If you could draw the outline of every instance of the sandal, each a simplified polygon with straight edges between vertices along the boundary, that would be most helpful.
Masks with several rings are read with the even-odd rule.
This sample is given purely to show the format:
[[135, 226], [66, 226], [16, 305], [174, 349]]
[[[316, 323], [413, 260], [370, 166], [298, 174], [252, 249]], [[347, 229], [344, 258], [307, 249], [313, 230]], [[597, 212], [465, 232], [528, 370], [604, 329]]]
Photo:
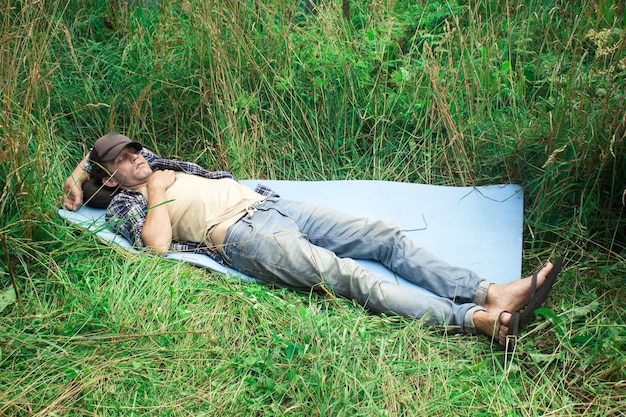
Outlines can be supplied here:
[[508, 326], [508, 330], [504, 345], [505, 351], [507, 355], [512, 353], [515, 349], [519, 330], [520, 326], [519, 327], [520, 317], [520, 313], [516, 312], [511, 313], [507, 311], [502, 311], [498, 317], [498, 323], [501, 323], [501, 318], [502, 314], [507, 313], [512, 314]]
[[516, 346], [518, 332], [533, 320], [534, 316], [534, 311], [541, 307], [547, 298], [556, 280], [556, 278], [562, 267], [563, 262], [563, 258], [559, 257], [555, 261], [551, 270], [542, 286], [538, 290], [536, 289], [538, 276], [536, 272], [532, 278], [530, 303], [520, 312], [518, 311], [511, 313], [507, 311], [502, 311], [498, 318], [498, 322], [501, 322], [501, 317], [503, 313], [511, 314], [511, 318], [509, 322], [507, 335], [504, 347], [507, 355], [512, 353]]
[[562, 267], [563, 259], [564, 258], [560, 257], [555, 260], [552, 270], [551, 270], [542, 286], [536, 291], [537, 273], [533, 275], [531, 290], [531, 297], [529, 303], [519, 315], [519, 325], [520, 329], [524, 327], [534, 319], [534, 311], [541, 307], [547, 298], [556, 280], [556, 278]]

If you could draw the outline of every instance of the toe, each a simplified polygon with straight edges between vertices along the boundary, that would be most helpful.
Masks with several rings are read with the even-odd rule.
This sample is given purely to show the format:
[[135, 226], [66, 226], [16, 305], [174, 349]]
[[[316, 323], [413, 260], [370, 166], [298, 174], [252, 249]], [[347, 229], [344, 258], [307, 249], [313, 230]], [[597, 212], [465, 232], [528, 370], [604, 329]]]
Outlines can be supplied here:
[[512, 316], [510, 312], [506, 311], [502, 311], [499, 315], [498, 320], [498, 327], [497, 325], [498, 333], [497, 337], [499, 344], [504, 346], [509, 330], [508, 326], [510, 322]]

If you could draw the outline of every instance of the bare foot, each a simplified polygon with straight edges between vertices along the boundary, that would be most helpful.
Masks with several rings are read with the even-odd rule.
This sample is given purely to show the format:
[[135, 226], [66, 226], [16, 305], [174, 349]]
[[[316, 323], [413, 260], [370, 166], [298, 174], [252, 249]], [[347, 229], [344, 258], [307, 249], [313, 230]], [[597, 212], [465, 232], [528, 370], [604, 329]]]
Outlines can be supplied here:
[[[492, 337], [501, 345], [505, 346], [508, 327], [511, 317], [511, 313], [519, 310], [525, 307], [530, 301], [530, 294], [532, 282], [532, 275], [523, 279], [507, 284], [493, 284], [489, 286], [484, 306], [487, 311], [479, 311], [474, 314], [474, 323], [479, 333]], [[553, 268], [553, 264], [549, 263], [537, 273], [537, 289], [541, 287], [545, 281], [547, 276]]]

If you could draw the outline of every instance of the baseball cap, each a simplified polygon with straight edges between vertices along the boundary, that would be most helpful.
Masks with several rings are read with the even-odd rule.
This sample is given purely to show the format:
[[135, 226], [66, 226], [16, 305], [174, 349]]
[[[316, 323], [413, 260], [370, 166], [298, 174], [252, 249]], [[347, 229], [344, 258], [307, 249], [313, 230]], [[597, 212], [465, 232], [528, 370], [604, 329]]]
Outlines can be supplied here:
[[127, 146], [131, 146], [139, 151], [144, 147], [139, 143], [131, 140], [127, 137], [118, 133], [109, 133], [104, 136], [100, 137], [95, 143], [90, 153], [90, 160], [97, 163], [111, 161], [115, 159]]

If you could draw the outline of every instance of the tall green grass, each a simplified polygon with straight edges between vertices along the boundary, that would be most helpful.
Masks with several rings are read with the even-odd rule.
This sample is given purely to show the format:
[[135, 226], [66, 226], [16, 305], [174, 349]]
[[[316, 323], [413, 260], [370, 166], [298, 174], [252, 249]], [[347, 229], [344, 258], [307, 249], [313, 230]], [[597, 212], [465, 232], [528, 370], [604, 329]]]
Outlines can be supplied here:
[[[339, 2], [306, 2], [282, 0], [174, 1], [146, 7], [116, 1], [9, 0], [0, 5], [0, 367], [0, 415], [469, 415], [624, 415], [626, 368], [624, 310], [625, 247], [626, 9], [616, 0], [579, 1], [350, 1], [350, 20], [346, 21]], [[56, 216], [63, 180], [97, 137], [111, 130], [122, 131], [160, 153], [231, 171], [241, 178], [330, 179], [378, 179], [448, 185], [477, 185], [514, 181], [525, 189], [524, 271], [557, 254], [565, 254], [568, 267], [537, 324], [525, 331], [513, 360], [504, 362], [500, 351], [479, 338], [445, 336], [403, 319], [371, 316], [347, 300], [275, 290], [210, 274], [188, 266], [122, 253], [66, 225]]]

